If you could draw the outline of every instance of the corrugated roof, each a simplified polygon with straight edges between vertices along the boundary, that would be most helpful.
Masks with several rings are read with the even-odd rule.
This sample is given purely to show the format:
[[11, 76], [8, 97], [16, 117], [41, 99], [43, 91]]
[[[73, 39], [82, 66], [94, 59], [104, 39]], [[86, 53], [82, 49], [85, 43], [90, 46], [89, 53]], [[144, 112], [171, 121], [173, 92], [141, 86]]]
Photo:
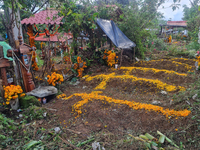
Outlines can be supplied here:
[[[64, 33], [64, 37], [63, 35], [61, 39], [59, 36], [61, 34], [57, 33], [56, 35], [50, 37], [50, 41], [53, 42], [58, 42], [58, 38], [60, 42], [63, 42], [67, 40], [67, 39], [71, 39], [72, 37], [72, 35], [67, 33]], [[43, 36], [38, 36], [40, 37], [36, 37], [35, 40], [36, 41], [49, 41], [49, 37]]]
[[58, 15], [58, 11], [56, 10], [50, 9], [46, 9], [48, 10], [40, 11], [40, 12], [35, 14], [35, 15], [28, 18], [23, 19], [21, 22], [21, 24], [27, 24], [25, 25], [32, 24], [30, 25], [37, 24], [62, 24], [61, 20], [62, 20], [63, 17], [59, 17]]
[[187, 26], [187, 21], [167, 21], [167, 25], [176, 26], [183, 26], [183, 27]]

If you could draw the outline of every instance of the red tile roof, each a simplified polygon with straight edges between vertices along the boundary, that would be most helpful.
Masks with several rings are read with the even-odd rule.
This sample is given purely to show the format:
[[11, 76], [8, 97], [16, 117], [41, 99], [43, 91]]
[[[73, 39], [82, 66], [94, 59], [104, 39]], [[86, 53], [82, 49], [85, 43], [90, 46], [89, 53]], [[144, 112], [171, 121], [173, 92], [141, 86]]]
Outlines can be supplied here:
[[[60, 37], [59, 35], [61, 34], [57, 33], [56, 35], [50, 37], [50, 41], [53, 42], [58, 42], [58, 38], [60, 42], [63, 42], [67, 40], [72, 38], [72, 35], [67, 33], [64, 33], [64, 36]], [[35, 40], [36, 41], [49, 41], [49, 38], [45, 36], [38, 36], [40, 37], [36, 37]]]
[[28, 18], [23, 19], [21, 22], [21, 24], [27, 24], [25, 25], [32, 24], [30, 25], [37, 24], [62, 24], [61, 20], [62, 20], [63, 17], [60, 17], [56, 14], [58, 14], [58, 11], [56, 10], [50, 9], [46, 9], [48, 10], [40, 11], [40, 12], [35, 14], [35, 15]]
[[167, 25], [178, 26], [187, 26], [187, 21], [167, 21]]

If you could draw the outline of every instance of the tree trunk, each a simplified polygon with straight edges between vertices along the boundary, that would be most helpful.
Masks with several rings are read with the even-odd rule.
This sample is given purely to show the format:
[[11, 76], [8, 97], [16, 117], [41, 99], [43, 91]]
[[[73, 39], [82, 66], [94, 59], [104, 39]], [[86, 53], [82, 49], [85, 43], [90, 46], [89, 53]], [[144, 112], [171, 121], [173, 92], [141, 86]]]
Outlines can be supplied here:
[[77, 39], [74, 33], [73, 36], [73, 40], [74, 54], [77, 55], [78, 53], [77, 43]]
[[13, 26], [11, 19], [9, 15], [9, 11], [8, 8], [5, 8], [4, 11], [4, 18], [1, 19], [4, 19], [4, 24], [3, 22], [4, 27], [6, 30], [8, 37], [9, 41], [9, 45], [14, 48], [15, 48], [15, 43], [14, 39]]

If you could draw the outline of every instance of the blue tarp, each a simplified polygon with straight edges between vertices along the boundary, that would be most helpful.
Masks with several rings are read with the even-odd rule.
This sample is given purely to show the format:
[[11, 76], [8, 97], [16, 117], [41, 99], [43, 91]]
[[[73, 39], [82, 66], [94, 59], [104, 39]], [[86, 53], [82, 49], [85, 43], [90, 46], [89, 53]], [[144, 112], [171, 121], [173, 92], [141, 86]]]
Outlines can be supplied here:
[[14, 60], [10, 57], [7, 57], [7, 50], [12, 49], [10, 46], [10, 45], [3, 41], [0, 41], [0, 44], [3, 48], [4, 58], [5, 58], [11, 61]]
[[110, 39], [116, 47], [124, 49], [129, 49], [136, 46], [137, 45], [128, 38], [126, 36], [117, 26], [112, 20], [107, 20], [98, 18], [97, 21], [97, 23], [104, 32]]

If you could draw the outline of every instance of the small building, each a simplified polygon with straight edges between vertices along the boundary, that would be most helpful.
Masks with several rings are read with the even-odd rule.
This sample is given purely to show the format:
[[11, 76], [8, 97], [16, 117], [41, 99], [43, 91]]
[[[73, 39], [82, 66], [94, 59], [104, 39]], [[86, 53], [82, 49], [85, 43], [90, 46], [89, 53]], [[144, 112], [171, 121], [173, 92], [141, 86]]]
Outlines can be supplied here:
[[164, 33], [170, 34], [174, 32], [174, 29], [176, 32], [177, 28], [186, 28], [187, 26], [187, 21], [167, 21], [167, 24], [163, 25], [160, 24], [161, 29], [160, 32], [160, 36], [163, 32]]

